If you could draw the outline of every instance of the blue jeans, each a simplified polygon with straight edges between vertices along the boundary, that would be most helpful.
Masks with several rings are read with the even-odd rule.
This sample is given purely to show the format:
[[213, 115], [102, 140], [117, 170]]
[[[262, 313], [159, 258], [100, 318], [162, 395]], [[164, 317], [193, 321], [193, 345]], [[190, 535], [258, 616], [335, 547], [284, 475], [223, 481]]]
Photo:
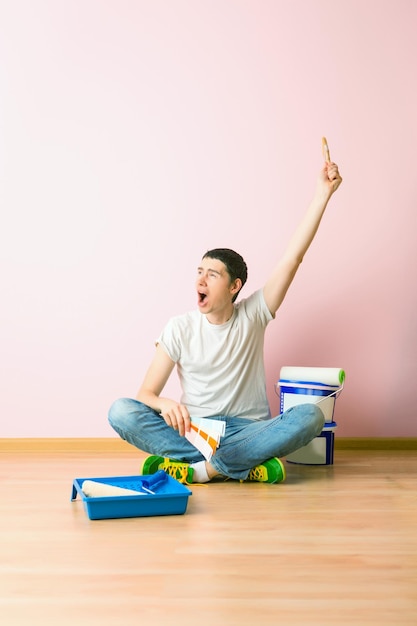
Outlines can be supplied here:
[[[220, 415], [210, 419], [224, 420], [226, 424], [225, 435], [221, 438], [219, 447], [209, 462], [222, 475], [235, 479], [242, 480], [246, 479], [251, 468], [272, 457], [283, 457], [307, 444], [322, 431], [325, 419], [320, 408], [310, 403], [291, 408], [275, 418], [254, 421], [243, 418]], [[134, 399], [122, 398], [113, 403], [109, 411], [109, 423], [120, 437], [141, 450], [156, 455], [192, 463], [205, 460], [204, 456], [184, 437], [166, 423], [158, 413], [146, 405]]]

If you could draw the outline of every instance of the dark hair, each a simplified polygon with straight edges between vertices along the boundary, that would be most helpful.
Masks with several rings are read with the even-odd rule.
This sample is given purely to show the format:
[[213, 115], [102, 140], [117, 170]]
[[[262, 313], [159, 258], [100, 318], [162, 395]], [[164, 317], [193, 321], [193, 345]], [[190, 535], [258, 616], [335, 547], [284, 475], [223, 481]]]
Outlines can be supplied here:
[[[247, 266], [242, 256], [233, 250], [226, 248], [218, 248], [207, 251], [202, 258], [210, 258], [220, 260], [224, 264], [232, 282], [233, 282], [238, 278], [242, 281], [242, 288], [247, 279]], [[240, 291], [233, 296], [232, 302], [235, 301]]]

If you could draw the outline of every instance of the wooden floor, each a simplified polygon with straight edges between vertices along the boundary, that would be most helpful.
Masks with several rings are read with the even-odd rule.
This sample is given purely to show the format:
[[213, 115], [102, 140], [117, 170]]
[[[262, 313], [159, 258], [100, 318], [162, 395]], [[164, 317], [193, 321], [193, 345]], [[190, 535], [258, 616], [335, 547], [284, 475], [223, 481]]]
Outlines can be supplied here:
[[417, 451], [336, 451], [334, 466], [301, 466], [287, 463], [288, 481], [277, 485], [230, 482], [193, 487], [185, 515], [97, 521], [88, 520], [81, 500], [70, 502], [73, 478], [138, 474], [142, 455], [130, 447], [121, 453], [73, 452], [47, 453], [2, 452], [0, 459], [1, 500], [0, 521], [0, 619], [3, 626], [130, 625], [204, 626], [321, 625], [341, 626], [346, 624], [407, 626], [417, 624]]

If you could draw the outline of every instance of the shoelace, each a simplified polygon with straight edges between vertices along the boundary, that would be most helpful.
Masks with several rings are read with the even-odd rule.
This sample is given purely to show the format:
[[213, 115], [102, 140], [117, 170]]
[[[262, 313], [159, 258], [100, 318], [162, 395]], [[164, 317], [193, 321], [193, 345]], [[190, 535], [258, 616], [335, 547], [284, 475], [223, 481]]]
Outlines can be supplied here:
[[170, 461], [166, 461], [158, 467], [162, 469], [172, 477], [178, 481], [183, 484], [195, 486], [208, 486], [204, 483], [190, 482], [188, 480], [188, 464], [180, 465], [182, 464], [175, 464]]
[[174, 464], [170, 462], [164, 462], [161, 468], [167, 473], [175, 479], [182, 483], [189, 484], [193, 484], [188, 481], [188, 465]]
[[250, 480], [261, 482], [265, 482], [266, 481], [268, 477], [266, 468], [262, 465], [258, 465], [251, 469], [249, 473], [248, 478]]

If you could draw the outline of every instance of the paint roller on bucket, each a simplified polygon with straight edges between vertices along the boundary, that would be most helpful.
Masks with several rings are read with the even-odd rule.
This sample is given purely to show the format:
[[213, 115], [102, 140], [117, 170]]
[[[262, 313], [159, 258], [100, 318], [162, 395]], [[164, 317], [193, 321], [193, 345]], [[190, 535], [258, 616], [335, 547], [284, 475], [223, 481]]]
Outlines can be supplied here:
[[287, 461], [308, 464], [333, 464], [333, 455], [334, 433], [337, 425], [334, 420], [335, 401], [343, 389], [345, 380], [345, 371], [340, 368], [306, 367], [284, 366], [280, 372], [280, 378], [276, 386], [280, 387], [280, 409], [281, 413], [295, 406], [307, 403], [319, 404], [325, 419], [325, 425], [321, 435], [299, 450], [287, 456]]
[[278, 384], [280, 388], [280, 409], [281, 413], [294, 406], [306, 403], [320, 403], [320, 407], [324, 414], [326, 423], [333, 422], [333, 418], [335, 401], [343, 388], [345, 379], [345, 370], [338, 368], [306, 367], [300, 367], [286, 366], [281, 368], [280, 377]]

